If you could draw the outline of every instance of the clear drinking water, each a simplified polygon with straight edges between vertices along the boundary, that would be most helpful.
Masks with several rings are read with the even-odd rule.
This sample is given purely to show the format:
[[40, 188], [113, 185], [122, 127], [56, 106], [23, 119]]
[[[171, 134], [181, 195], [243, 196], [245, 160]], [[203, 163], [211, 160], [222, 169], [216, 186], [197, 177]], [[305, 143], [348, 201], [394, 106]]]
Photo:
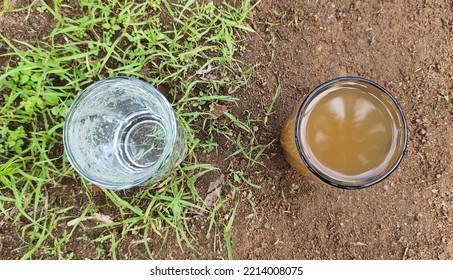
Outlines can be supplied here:
[[169, 103], [162, 94], [149, 84], [137, 79], [125, 77], [115, 77], [96, 82], [82, 91], [71, 106], [67, 115], [63, 132], [64, 140], [64, 147], [69, 160], [74, 169], [89, 181], [99, 186], [112, 189], [124, 189], [160, 180], [166, 177], [183, 159], [185, 155], [185, 134]]

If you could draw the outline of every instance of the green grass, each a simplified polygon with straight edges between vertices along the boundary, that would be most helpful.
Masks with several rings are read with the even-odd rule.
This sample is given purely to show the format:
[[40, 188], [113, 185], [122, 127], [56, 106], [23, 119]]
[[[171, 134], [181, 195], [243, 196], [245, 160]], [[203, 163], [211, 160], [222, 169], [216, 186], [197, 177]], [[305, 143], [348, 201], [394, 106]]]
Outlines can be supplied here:
[[[207, 212], [212, 227], [227, 199], [222, 198], [211, 212], [203, 209], [197, 183], [202, 176], [216, 169], [213, 165], [200, 162], [197, 155], [214, 152], [218, 145], [214, 140], [214, 135], [224, 135], [237, 149], [230, 157], [243, 157], [252, 165], [259, 163], [259, 158], [268, 146], [259, 144], [252, 128], [254, 120], [242, 121], [226, 111], [221, 121], [212, 116], [217, 105], [235, 106], [233, 93], [245, 87], [250, 70], [235, 59], [236, 52], [242, 50], [239, 41], [240, 35], [253, 31], [248, 24], [253, 6], [250, 1], [238, 1], [233, 4], [215, 4], [209, 1], [181, 1], [177, 3], [157, 0], [96, 1], [80, 0], [76, 6], [70, 6], [64, 1], [47, 1], [35, 0], [26, 9], [31, 13], [51, 13], [56, 26], [44, 42], [33, 44], [14, 40], [0, 34], [0, 41], [9, 51], [1, 57], [9, 59], [9, 63], [0, 74], [0, 213], [18, 228], [17, 234], [22, 243], [15, 251], [23, 259], [48, 258], [66, 259], [79, 258], [78, 252], [65, 251], [72, 241], [90, 243], [84, 232], [99, 232], [91, 258], [128, 258], [128, 255], [118, 255], [118, 248], [125, 237], [140, 236], [150, 259], [155, 255], [150, 239], [166, 239], [169, 233], [175, 233], [177, 242], [182, 249], [186, 246], [196, 249], [189, 228], [189, 219], [193, 212]], [[185, 161], [172, 176], [154, 185], [121, 192], [102, 190], [106, 203], [97, 205], [91, 185], [76, 174], [67, 161], [62, 149], [62, 129], [65, 115], [78, 92], [95, 81], [112, 76], [133, 76], [168, 89], [172, 103], [188, 135], [188, 155]], [[233, 171], [228, 177], [228, 185], [236, 192], [240, 186], [259, 188], [239, 171]], [[230, 233], [236, 208], [224, 228], [228, 258], [232, 257]], [[101, 213], [112, 215], [111, 221], [106, 223], [90, 223], [83, 219]], [[75, 189], [72, 194], [85, 202], [76, 206], [67, 198], [69, 191], [64, 186], [68, 180]], [[8, 1], [4, 1], [1, 17], [9, 12]], [[78, 219], [74, 225], [66, 226], [73, 219]], [[62, 193], [56, 197], [48, 197], [56, 193]]]
[[277, 85], [275, 93], [272, 99], [272, 101], [267, 110], [265, 115], [264, 122], [263, 120], [264, 125], [266, 125], [268, 120], [268, 117], [272, 114], [273, 108], [274, 105], [276, 101], [280, 94], [281, 90], [281, 83], [280, 78], [276, 73], [277, 79]]
[[4, 13], [9, 11], [9, 0], [4, 0], [2, 6], [2, 10], [0, 11], [0, 15], [1, 17]]
[[440, 91], [440, 93], [438, 93], [439, 98], [444, 99], [446, 102], [450, 102], [450, 96], [443, 91]]

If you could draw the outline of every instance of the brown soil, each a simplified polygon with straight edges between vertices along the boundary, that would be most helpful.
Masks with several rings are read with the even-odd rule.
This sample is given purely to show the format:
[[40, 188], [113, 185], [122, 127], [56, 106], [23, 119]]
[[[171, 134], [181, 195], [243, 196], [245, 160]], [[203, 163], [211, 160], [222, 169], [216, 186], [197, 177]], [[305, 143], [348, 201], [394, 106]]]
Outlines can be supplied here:
[[[256, 124], [258, 140], [265, 144], [278, 138], [283, 123], [298, 102], [306, 96], [310, 89], [323, 82], [338, 76], [360, 76], [374, 81], [388, 89], [397, 99], [405, 112], [409, 129], [408, 149], [401, 165], [390, 177], [375, 186], [357, 191], [346, 191], [305, 179], [293, 171], [285, 161], [278, 141], [273, 142], [263, 159], [265, 167], [246, 167], [244, 162], [223, 161], [224, 156], [232, 152], [221, 141], [218, 156], [207, 157], [206, 161], [221, 167], [221, 172], [206, 175], [200, 183], [201, 194], [221, 173], [227, 176], [230, 169], [243, 170], [251, 182], [262, 185], [261, 189], [244, 188], [239, 195], [239, 199], [228, 204], [232, 207], [219, 217], [218, 223], [227, 223], [232, 209], [239, 202], [232, 230], [233, 259], [453, 259], [453, 215], [452, 162], [453, 152], [452, 103], [438, 94], [450, 95], [453, 90], [453, 3], [447, 0], [417, 1], [372, 0], [364, 1], [341, 0], [337, 1], [306, 0], [302, 1], [270, 0], [261, 2], [254, 12], [253, 28], [257, 31], [244, 39], [245, 51], [238, 57], [249, 65], [259, 64], [250, 79], [248, 88], [236, 96], [241, 99], [237, 107], [229, 109], [245, 120], [249, 113], [263, 119], [277, 88], [277, 78], [281, 83], [281, 93], [266, 124], [262, 122]], [[191, 221], [192, 233], [198, 241], [194, 243], [196, 251], [188, 248], [181, 250], [171, 236], [161, 249], [158, 238], [152, 242], [159, 251], [155, 258], [170, 259], [213, 259], [226, 257], [222, 227], [217, 227], [207, 236], [207, 218], [199, 217]], [[40, 41], [49, 24], [44, 15], [32, 15], [24, 21], [24, 13], [0, 18], [0, 32], [9, 39]], [[120, 258], [148, 258], [140, 236], [131, 236], [121, 242], [117, 253]], [[68, 252], [76, 252], [75, 258], [93, 257], [95, 246], [75, 242], [64, 248]], [[15, 259], [21, 252], [5, 253], [7, 248], [16, 248], [14, 238], [4, 236], [2, 243], [4, 258]], [[62, 188], [60, 196], [85, 196], [67, 188]], [[90, 230], [87, 238], [94, 239], [100, 231]], [[105, 204], [101, 194], [96, 195], [99, 203]], [[79, 205], [85, 203], [76, 197], [74, 201]], [[36, 23], [40, 28], [30, 33]], [[6, 224], [0, 233], [9, 231]], [[246, 198], [252, 192], [251, 204]]]

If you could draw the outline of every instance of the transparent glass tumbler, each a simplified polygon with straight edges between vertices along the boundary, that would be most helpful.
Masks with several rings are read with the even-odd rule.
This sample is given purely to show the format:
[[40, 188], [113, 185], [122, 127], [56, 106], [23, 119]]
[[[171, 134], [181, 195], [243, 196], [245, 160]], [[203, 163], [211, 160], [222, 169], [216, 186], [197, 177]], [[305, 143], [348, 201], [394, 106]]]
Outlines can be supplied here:
[[282, 129], [280, 139], [286, 160], [294, 169], [306, 177], [325, 182], [333, 186], [346, 189], [358, 189], [370, 186], [384, 179], [394, 171], [402, 160], [407, 144], [407, 124], [402, 110], [396, 100], [387, 90], [373, 82], [359, 77], [341, 77], [329, 81], [316, 87], [295, 109], [286, 121]]
[[160, 180], [168, 176], [174, 168], [178, 166], [186, 155], [185, 134], [171, 106], [164, 96], [153, 87], [147, 83], [137, 79], [126, 77], [113, 77], [93, 83], [79, 94], [71, 106], [66, 117], [63, 133], [63, 138], [65, 151], [71, 164], [77, 172], [93, 184], [110, 189], [119, 190], [150, 183]]

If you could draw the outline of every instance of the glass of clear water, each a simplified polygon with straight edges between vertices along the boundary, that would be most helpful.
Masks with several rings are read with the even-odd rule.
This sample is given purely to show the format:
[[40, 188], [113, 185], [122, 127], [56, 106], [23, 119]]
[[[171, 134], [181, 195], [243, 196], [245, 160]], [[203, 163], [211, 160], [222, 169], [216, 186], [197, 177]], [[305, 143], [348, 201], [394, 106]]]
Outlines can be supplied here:
[[114, 77], [96, 82], [88, 87], [79, 94], [71, 106], [66, 117], [63, 133], [64, 148], [70, 163], [79, 174], [95, 185], [109, 189], [120, 190], [161, 180], [168, 176], [184, 159], [186, 152], [185, 134], [171, 106], [164, 96], [148, 83], [134, 78], [124, 77]]

